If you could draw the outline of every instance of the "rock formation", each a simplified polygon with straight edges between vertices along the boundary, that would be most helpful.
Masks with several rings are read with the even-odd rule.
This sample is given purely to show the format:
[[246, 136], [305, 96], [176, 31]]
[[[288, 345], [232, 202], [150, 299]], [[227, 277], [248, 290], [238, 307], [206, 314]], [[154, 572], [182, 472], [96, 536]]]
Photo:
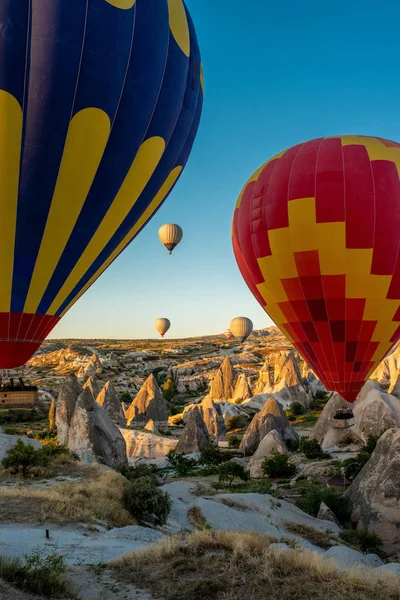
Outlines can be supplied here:
[[89, 388], [81, 389], [74, 375], [69, 375], [63, 385], [57, 400], [56, 417], [59, 444], [65, 445], [84, 462], [98, 462], [118, 469], [127, 463], [125, 442], [118, 428], [113, 422], [105, 410], [95, 401]]
[[184, 429], [175, 448], [176, 452], [180, 453], [189, 454], [194, 452], [198, 452], [201, 448], [209, 442], [210, 438], [208, 431], [202, 416], [202, 412], [197, 408], [195, 408], [189, 412]]
[[101, 388], [98, 381], [95, 376], [90, 376], [85, 383], [84, 382], [83, 388], [89, 388], [91, 392], [94, 399], [97, 399], [97, 397], [100, 392]]
[[189, 413], [193, 410], [199, 410], [206, 426], [210, 437], [215, 438], [219, 438], [225, 435], [227, 430], [225, 424], [223, 413], [219, 403], [215, 403], [210, 396], [206, 396], [201, 403], [186, 406], [183, 413], [184, 420], [187, 421]]
[[274, 370], [274, 381], [272, 389], [264, 391], [270, 391], [284, 408], [289, 408], [293, 403], [298, 402], [306, 408], [310, 402], [310, 398], [303, 384], [298, 363], [292, 351], [280, 352], [275, 363]]
[[97, 395], [96, 400], [104, 409], [109, 415], [114, 422], [121, 426], [125, 426], [126, 420], [122, 408], [121, 403], [113, 386], [109, 380], [104, 386], [100, 393]]
[[7, 452], [13, 448], [16, 444], [18, 440], [21, 440], [25, 445], [29, 445], [36, 449], [42, 448], [42, 444], [38, 441], [34, 439], [24, 436], [10, 435], [0, 432], [0, 462], [6, 456]]
[[158, 431], [154, 422], [152, 419], [150, 419], [144, 428], [144, 430], [155, 434], [159, 434], [159, 431]]
[[344, 400], [336, 391], [327, 402], [311, 433], [311, 439], [316, 439], [324, 449], [329, 448], [337, 447], [346, 440], [351, 441], [355, 443], [359, 443], [358, 437], [353, 432], [353, 428], [347, 429], [334, 429], [334, 417], [338, 410], [345, 408], [350, 409], [352, 408], [351, 404]]
[[262, 465], [265, 458], [271, 456], [274, 451], [281, 453], [287, 453], [287, 448], [280, 433], [274, 429], [268, 433], [261, 440], [256, 451], [250, 460], [248, 466], [252, 477], [259, 478], [264, 476]]
[[159, 436], [148, 431], [140, 431], [121, 428], [120, 431], [126, 443], [126, 449], [128, 458], [139, 457], [156, 459], [165, 457], [169, 451], [175, 449], [178, 442], [177, 438]]
[[352, 510], [352, 517], [358, 524], [358, 528], [365, 528], [377, 534], [383, 541], [385, 550], [400, 555], [400, 529], [399, 525], [400, 505], [400, 429], [390, 429], [380, 438], [371, 457], [344, 495], [349, 500]]
[[396, 397], [383, 392], [379, 384], [374, 381], [369, 380], [363, 387], [353, 407], [355, 422], [354, 431], [365, 443], [370, 435], [378, 436], [384, 431], [391, 428], [400, 428], [400, 400]]
[[298, 436], [293, 429], [287, 419], [282, 407], [278, 401], [273, 398], [269, 398], [259, 413], [254, 416], [241, 442], [240, 447], [242, 450], [249, 451], [255, 450], [258, 446], [260, 442], [270, 431], [277, 430], [285, 442], [292, 440], [296, 440]]
[[339, 523], [336, 517], [330, 508], [323, 502], [321, 502], [319, 510], [317, 515], [317, 519], [325, 520], [327, 521], [331, 521], [339, 525]]
[[234, 402], [250, 399], [252, 396], [252, 392], [249, 383], [248, 378], [243, 372], [237, 380], [236, 386], [234, 391], [233, 398]]
[[168, 408], [167, 403], [153, 374], [150, 374], [144, 383], [136, 397], [132, 402], [125, 414], [128, 426], [145, 426], [148, 421], [152, 419], [158, 428], [164, 428], [168, 426]]
[[234, 395], [237, 376], [228, 356], [226, 356], [222, 364], [211, 383], [209, 395], [215, 400], [231, 399]]
[[399, 375], [400, 367], [400, 343], [397, 343], [396, 345], [384, 359], [371, 376], [371, 379], [378, 381], [384, 388], [393, 388]]

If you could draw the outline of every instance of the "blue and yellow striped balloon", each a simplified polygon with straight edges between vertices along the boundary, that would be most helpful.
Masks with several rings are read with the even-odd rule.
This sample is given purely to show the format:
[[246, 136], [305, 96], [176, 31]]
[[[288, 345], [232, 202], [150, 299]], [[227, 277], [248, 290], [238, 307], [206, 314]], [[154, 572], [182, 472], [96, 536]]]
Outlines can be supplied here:
[[13, 0], [0, 0], [0, 230], [0, 369], [21, 366], [29, 359], [59, 320], [143, 228], [163, 202], [177, 181], [187, 161], [199, 126], [203, 98], [201, 61], [194, 26], [182, 0]]

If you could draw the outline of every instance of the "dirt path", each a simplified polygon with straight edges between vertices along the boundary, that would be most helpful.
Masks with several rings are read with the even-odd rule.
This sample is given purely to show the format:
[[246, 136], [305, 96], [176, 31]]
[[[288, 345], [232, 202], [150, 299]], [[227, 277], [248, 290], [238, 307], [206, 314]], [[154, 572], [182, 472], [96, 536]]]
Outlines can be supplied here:
[[150, 594], [131, 585], [123, 582], [118, 581], [114, 578], [111, 570], [84, 566], [70, 568], [68, 573], [68, 577], [75, 589], [77, 594], [84, 600], [156, 600]]

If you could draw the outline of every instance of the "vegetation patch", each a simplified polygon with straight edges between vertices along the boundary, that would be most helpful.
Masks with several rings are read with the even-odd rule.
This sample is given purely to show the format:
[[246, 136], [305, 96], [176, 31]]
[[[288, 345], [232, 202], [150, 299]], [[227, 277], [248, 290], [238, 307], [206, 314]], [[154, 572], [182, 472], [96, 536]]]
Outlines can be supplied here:
[[187, 516], [190, 523], [198, 530], [207, 530], [211, 528], [203, 514], [200, 508], [196, 506], [192, 506], [188, 511]]
[[66, 566], [63, 557], [59, 556], [54, 553], [47, 556], [42, 556], [38, 552], [26, 557], [24, 562], [18, 558], [0, 557], [0, 578], [6, 581], [15, 587], [24, 591], [43, 597], [78, 600], [70, 585], [65, 579]]
[[161, 491], [156, 485], [152, 477], [141, 477], [130, 482], [126, 487], [123, 498], [125, 507], [134, 518], [141, 524], [162, 525], [166, 523], [172, 504], [169, 494]]
[[137, 553], [125, 556], [112, 564], [117, 577], [149, 590], [154, 596], [169, 600], [239, 600], [243, 598], [252, 600], [296, 600], [302, 598], [320, 600], [400, 600], [397, 575], [379, 575], [373, 572], [338, 572], [332, 564], [313, 552], [291, 550], [281, 551], [269, 548], [273, 537], [250, 532], [217, 532], [201, 531], [190, 535], [185, 539], [172, 538], [147, 548]]
[[232, 485], [234, 479], [239, 478], [244, 481], [248, 481], [250, 478], [250, 472], [244, 469], [244, 467], [238, 463], [232, 461], [228, 461], [222, 463], [218, 468], [219, 482], [227, 482], [229, 489]]
[[264, 474], [272, 478], [285, 477], [291, 477], [295, 475], [297, 471], [297, 468], [290, 458], [289, 455], [273, 451], [272, 456], [267, 458], [263, 461], [262, 466]]
[[350, 515], [349, 516], [348, 502], [339, 494], [323, 485], [310, 483], [301, 488], [302, 497], [297, 504], [303, 511], [315, 517], [317, 516], [321, 502], [324, 502], [332, 511], [340, 522], [342, 524], [348, 523]]
[[314, 545], [326, 550], [335, 545], [342, 543], [341, 540], [330, 532], [321, 530], [309, 525], [302, 524], [294, 522], [285, 522], [284, 526], [287, 531], [291, 533], [299, 536], [307, 540]]

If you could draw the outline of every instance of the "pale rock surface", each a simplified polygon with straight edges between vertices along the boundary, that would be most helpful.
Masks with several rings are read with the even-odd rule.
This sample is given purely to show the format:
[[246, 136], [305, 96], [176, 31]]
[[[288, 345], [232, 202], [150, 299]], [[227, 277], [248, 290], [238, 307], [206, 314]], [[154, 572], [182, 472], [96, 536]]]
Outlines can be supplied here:
[[135, 399], [132, 402], [125, 414], [127, 425], [133, 425], [144, 426], [151, 418], [159, 427], [166, 426], [162, 424], [168, 423], [168, 405], [153, 374], [150, 374], [144, 383]]
[[228, 356], [226, 356], [222, 364], [211, 383], [209, 394], [211, 398], [218, 400], [231, 399], [234, 395], [237, 377], [236, 373]]
[[165, 457], [169, 451], [175, 449], [178, 442], [176, 438], [160, 436], [146, 431], [139, 431], [130, 429], [120, 428], [120, 431], [126, 443], [126, 449], [128, 458], [136, 457], [151, 458], [157, 459]]
[[77, 399], [82, 390], [82, 389], [73, 373], [68, 375], [62, 385], [57, 399], [56, 410], [57, 439], [59, 444], [68, 446], [68, 433], [73, 413], [74, 412]]
[[379, 439], [376, 447], [371, 457], [344, 495], [349, 500], [352, 510], [352, 517], [358, 524], [358, 528], [365, 528], [377, 534], [382, 540], [386, 551], [395, 552], [400, 556], [400, 529], [399, 525], [400, 507], [400, 429], [390, 429]]
[[400, 400], [396, 397], [383, 392], [379, 384], [374, 381], [369, 380], [363, 387], [353, 407], [355, 422], [354, 431], [365, 443], [370, 435], [379, 435], [387, 429], [400, 427]]
[[289, 408], [293, 403], [298, 402], [307, 409], [310, 401], [310, 397], [303, 384], [298, 363], [292, 351], [280, 352], [275, 364], [274, 371], [274, 382], [270, 389], [265, 388], [265, 392], [269, 391], [281, 403], [284, 408]]
[[257, 478], [264, 477], [262, 466], [264, 459], [272, 455], [274, 451], [285, 454], [287, 453], [287, 448], [280, 432], [274, 429], [265, 435], [261, 440], [256, 451], [250, 460], [248, 466], [251, 476]]
[[251, 387], [250, 387], [248, 378], [243, 372], [237, 380], [236, 386], [234, 391], [233, 398], [234, 401], [247, 400], [252, 397]]
[[68, 448], [77, 455], [82, 461], [87, 463], [96, 462], [118, 469], [127, 464], [126, 444], [118, 428], [104, 409], [93, 398], [90, 391], [87, 387], [77, 398], [68, 431]]
[[317, 519], [320, 519], [326, 521], [331, 521], [339, 525], [339, 524], [336, 517], [330, 508], [323, 502], [321, 502], [319, 510], [317, 515]]
[[179, 439], [179, 441], [175, 449], [179, 453], [190, 454], [188, 453], [197, 452], [205, 445], [209, 442], [210, 438], [207, 428], [202, 416], [202, 412], [197, 407], [189, 412], [184, 429]]
[[242, 405], [243, 406], [251, 408], [258, 410], [261, 410], [269, 398], [273, 398], [275, 396], [273, 396], [269, 393], [258, 393], [260, 394], [256, 394], [251, 398], [243, 402]]
[[344, 570], [361, 565], [369, 566], [369, 563], [367, 557], [361, 553], [348, 547], [344, 546], [334, 546], [328, 549], [324, 554], [325, 559], [332, 559], [336, 565], [339, 570]]
[[281, 405], [276, 399], [270, 397], [258, 414], [254, 416], [241, 442], [240, 447], [243, 450], [250, 450], [257, 447], [264, 436], [274, 429], [278, 431], [285, 442], [292, 440], [296, 440], [298, 436], [293, 429], [288, 421]]
[[12, 449], [20, 439], [25, 445], [29, 445], [36, 449], [43, 448], [40, 442], [26, 436], [9, 435], [4, 433], [0, 432], [0, 462], [4, 458], [8, 451]]
[[231, 403], [226, 401], [221, 401], [223, 402], [218, 402], [218, 406], [221, 411], [224, 421], [233, 416], [237, 416], [241, 415], [246, 414], [241, 408], [241, 405], [235, 405]]
[[96, 400], [104, 409], [108, 414], [114, 422], [115, 422], [120, 426], [125, 426], [126, 419], [125, 418], [120, 401], [115, 390], [115, 389], [110, 381], [108, 381], [98, 395], [97, 394]]
[[387, 563], [382, 566], [378, 567], [377, 571], [384, 574], [385, 573], [393, 573], [399, 576], [400, 576], [400, 563]]

